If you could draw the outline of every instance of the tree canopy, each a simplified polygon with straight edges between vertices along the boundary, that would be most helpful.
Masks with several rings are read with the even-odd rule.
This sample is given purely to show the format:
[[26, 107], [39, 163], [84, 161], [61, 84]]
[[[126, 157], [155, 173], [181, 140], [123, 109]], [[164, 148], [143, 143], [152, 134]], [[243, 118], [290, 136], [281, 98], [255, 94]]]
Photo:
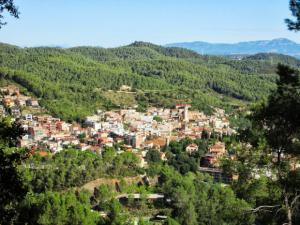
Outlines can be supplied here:
[[300, 30], [300, 1], [298, 0], [290, 0], [290, 9], [295, 20], [289, 19], [287, 19], [285, 20], [288, 26], [288, 29], [296, 32]]
[[16, 18], [19, 18], [19, 13], [18, 9], [15, 5], [13, 0], [0, 0], [0, 30], [4, 24], [5, 26], [6, 24], [7, 23], [3, 21], [4, 16], [3, 15], [4, 12], [8, 12], [11, 15]]

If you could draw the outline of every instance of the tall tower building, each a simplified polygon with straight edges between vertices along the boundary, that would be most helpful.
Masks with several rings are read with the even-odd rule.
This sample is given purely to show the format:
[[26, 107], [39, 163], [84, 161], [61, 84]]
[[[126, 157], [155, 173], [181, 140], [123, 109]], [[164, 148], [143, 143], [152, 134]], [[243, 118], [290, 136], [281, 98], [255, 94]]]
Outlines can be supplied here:
[[180, 114], [182, 115], [178, 118], [181, 118], [182, 128], [185, 130], [187, 130], [189, 121], [188, 110], [191, 106], [192, 105], [186, 104], [178, 104], [177, 106], [176, 104], [176, 109], [178, 109]]
[[184, 105], [184, 113], [183, 118], [185, 123], [188, 123], [189, 122], [188, 111], [188, 110], [190, 106], [188, 105]]

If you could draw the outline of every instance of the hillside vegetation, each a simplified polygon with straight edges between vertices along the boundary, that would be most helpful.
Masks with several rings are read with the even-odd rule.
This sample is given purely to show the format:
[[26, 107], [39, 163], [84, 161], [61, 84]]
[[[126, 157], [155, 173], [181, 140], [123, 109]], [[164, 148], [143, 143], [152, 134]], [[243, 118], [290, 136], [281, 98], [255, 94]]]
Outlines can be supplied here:
[[[67, 120], [79, 120], [92, 113], [98, 108], [109, 109], [122, 107], [137, 104], [140, 110], [145, 109], [149, 104], [164, 107], [171, 107], [177, 103], [188, 102], [195, 108], [209, 112], [212, 106], [229, 107], [263, 99], [268, 96], [269, 92], [274, 88], [277, 77], [275, 73], [277, 63], [282, 62], [296, 67], [300, 64], [298, 60], [284, 55], [275, 55], [271, 58], [267, 53], [249, 57], [239, 61], [227, 59], [222, 57], [202, 56], [190, 50], [178, 48], [167, 48], [143, 42], [136, 42], [127, 46], [116, 48], [79, 47], [66, 49], [42, 47], [36, 48], [22, 48], [5, 44], [0, 44], [0, 72], [2, 80], [8, 80], [19, 84], [39, 98], [43, 106], [55, 115]], [[122, 85], [132, 86], [132, 93], [122, 96], [118, 91]]]

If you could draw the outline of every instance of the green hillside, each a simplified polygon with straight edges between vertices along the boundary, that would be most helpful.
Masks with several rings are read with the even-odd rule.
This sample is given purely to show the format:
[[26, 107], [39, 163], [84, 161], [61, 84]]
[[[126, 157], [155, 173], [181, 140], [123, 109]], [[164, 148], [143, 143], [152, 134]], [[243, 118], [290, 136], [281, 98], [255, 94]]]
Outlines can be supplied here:
[[[276, 66], [277, 62], [283, 62], [296, 66], [300, 65], [297, 59], [286, 60], [285, 56], [277, 55], [276, 63], [272, 62], [267, 58], [251, 57], [238, 61], [215, 56], [202, 56], [192, 51], [179, 48], [166, 48], [149, 43], [137, 42], [127, 46], [116, 48], [79, 47], [66, 49], [41, 47], [37, 48], [21, 48], [5, 44], [0, 44], [0, 68], [1, 78], [17, 83], [40, 98], [42, 105], [55, 115], [67, 120], [78, 120], [92, 113], [98, 108], [111, 109], [138, 104], [140, 111], [146, 108], [149, 104], [164, 107], [170, 107], [179, 102], [190, 102], [193, 107], [201, 110], [210, 111], [211, 106], [230, 107], [234, 105], [260, 100], [266, 97], [270, 90], [274, 88]], [[128, 85], [132, 87], [132, 93], [120, 94], [119, 90], [122, 85]]]

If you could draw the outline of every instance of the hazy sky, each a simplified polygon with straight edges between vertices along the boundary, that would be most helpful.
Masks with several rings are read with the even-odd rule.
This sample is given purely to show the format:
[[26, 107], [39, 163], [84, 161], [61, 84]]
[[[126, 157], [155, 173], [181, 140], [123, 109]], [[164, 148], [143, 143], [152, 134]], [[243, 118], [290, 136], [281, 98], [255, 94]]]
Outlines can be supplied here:
[[0, 42], [4, 42], [24, 46], [55, 45], [71, 46], [88, 45], [110, 47], [128, 44], [136, 40], [147, 41], [159, 44], [187, 41], [232, 42], [278, 38], [285, 37], [300, 43], [300, 33], [287, 31], [284, 19], [290, 16], [288, 5], [289, 0], [15, 0], [21, 13], [19, 21], [10, 17], [6, 17], [8, 24], [0, 30]]

